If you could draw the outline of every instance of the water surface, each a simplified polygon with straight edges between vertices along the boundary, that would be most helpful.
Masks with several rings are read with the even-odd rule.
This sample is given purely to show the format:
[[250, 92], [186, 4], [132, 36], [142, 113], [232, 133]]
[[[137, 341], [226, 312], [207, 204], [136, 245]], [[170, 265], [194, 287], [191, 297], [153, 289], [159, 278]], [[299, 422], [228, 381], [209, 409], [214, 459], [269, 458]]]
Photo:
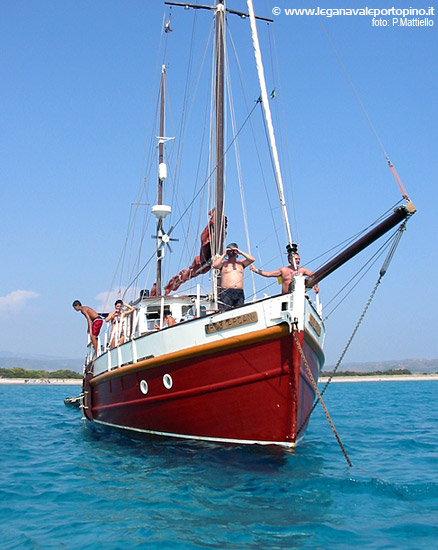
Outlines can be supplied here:
[[78, 409], [66, 407], [62, 400], [80, 389], [57, 386], [0, 386], [1, 417], [0, 480], [0, 549], [74, 549], [191, 548], [348, 549], [438, 549], [438, 488], [437, 471], [438, 427], [437, 381], [407, 382], [332, 384], [323, 397], [353, 465], [349, 468], [321, 408], [316, 409], [304, 441], [294, 454], [257, 447], [234, 447], [187, 441], [140, 441], [82, 423]]

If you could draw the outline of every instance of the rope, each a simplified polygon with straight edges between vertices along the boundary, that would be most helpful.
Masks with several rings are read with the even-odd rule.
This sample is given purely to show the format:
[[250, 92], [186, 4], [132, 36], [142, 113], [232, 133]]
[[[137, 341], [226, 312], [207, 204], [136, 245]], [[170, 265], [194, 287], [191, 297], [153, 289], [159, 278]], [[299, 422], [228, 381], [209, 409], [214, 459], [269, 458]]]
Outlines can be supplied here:
[[139, 272], [137, 274], [131, 281], [126, 288], [123, 294], [123, 297], [125, 297], [126, 293], [131, 287], [138, 279], [141, 274], [148, 265], [155, 257], [156, 254], [155, 249], [153, 253], [150, 257]]
[[328, 301], [325, 306], [326, 309], [354, 280], [362, 273], [361, 277], [357, 281], [331, 310], [328, 314], [326, 314], [323, 320], [325, 322], [347, 298], [356, 287], [362, 280], [365, 276], [371, 269], [386, 250], [396, 234], [396, 232], [390, 236], [375, 253], [350, 279], [337, 293], [337, 294]]
[[[347, 247], [365, 233], [380, 222], [402, 202], [402, 199], [400, 199], [384, 212], [377, 217], [374, 221], [370, 223], [365, 227], [356, 233], [345, 239], [319, 255], [305, 263], [308, 265], [312, 264], [318, 260], [321, 262], [318, 264], [318, 268], [322, 266], [324, 262], [325, 263], [333, 259], [337, 255], [339, 250]], [[323, 261], [321, 259], [325, 257], [327, 258]]]
[[[377, 289], [381, 282], [382, 276], [380, 275], [371, 293], [369, 298], [355, 327], [335, 367], [332, 374], [328, 380], [321, 394], [322, 395], [325, 391], [332, 379], [334, 375], [341, 363], [352, 341], [356, 334], [358, 329], [364, 318], [371, 303], [374, 298]], [[316, 401], [311, 412], [312, 412], [316, 405], [318, 401]]]
[[[260, 177], [263, 183], [265, 189], [267, 202], [268, 202], [273, 226], [276, 229], [276, 219], [273, 213], [273, 209], [270, 198], [270, 194], [271, 190], [268, 190], [262, 162], [261, 159], [261, 155], [256, 137], [255, 130], [251, 121], [250, 120], [250, 125], [253, 138], [253, 143], [255, 154], [256, 154], [260, 170]], [[229, 33], [230, 44], [231, 44], [237, 68], [238, 68], [238, 74], [241, 82], [242, 90], [244, 94], [246, 106], [249, 110], [247, 98], [250, 96], [247, 89], [243, 75], [244, 75], [231, 34]], [[277, 230], [275, 230], [274, 235], [277, 241], [279, 253], [281, 254], [283, 247], [280, 243]], [[261, 102], [259, 97], [255, 102], [255, 106], [262, 103]], [[262, 119], [263, 121], [263, 114]]]
[[[185, 194], [181, 191], [180, 178], [180, 160], [183, 150], [185, 137], [192, 112], [196, 106], [195, 101], [203, 66], [205, 62], [213, 26], [211, 25], [209, 34], [197, 67], [198, 78], [192, 77], [194, 64], [194, 58], [197, 15], [195, 14], [192, 27], [192, 32], [186, 70], [186, 80], [184, 90], [181, 115], [175, 123], [168, 93], [168, 89], [166, 86], [166, 110], [167, 118], [172, 122], [171, 127], [175, 128], [171, 135], [177, 136], [174, 146], [166, 150], [166, 155], [168, 170], [168, 180], [175, 184], [163, 188], [163, 193], [171, 193], [170, 204], [175, 205], [175, 210], [167, 220], [171, 225], [173, 217], [179, 214], [179, 203], [185, 208]], [[188, 243], [192, 243], [193, 251], [196, 246], [193, 234], [198, 235], [199, 233], [193, 226], [191, 214], [186, 219], [187, 223], [184, 232], [189, 237], [183, 241], [183, 251], [179, 257], [180, 261], [175, 271], [180, 271], [184, 257], [193, 256], [193, 252], [190, 252]], [[162, 281], [168, 277], [169, 263], [165, 262], [162, 265]], [[202, 153], [204, 140], [201, 139], [201, 151]], [[199, 177], [194, 180], [198, 183]], [[174, 164], [175, 170], [171, 171]], [[174, 200], [177, 195], [178, 201]]]
[[[249, 231], [247, 213], [242, 178], [242, 174], [239, 149], [237, 138], [234, 142], [234, 146], [236, 161], [237, 177], [239, 186], [243, 221], [245, 230], [246, 248], [251, 255], [250, 235]], [[233, 135], [236, 135], [236, 122], [234, 105], [233, 100], [233, 96], [231, 92], [231, 82], [230, 75], [227, 65], [226, 78], [230, 109], [230, 115]], [[253, 293], [256, 294], [255, 280], [254, 275], [252, 278]]]
[[[201, 187], [192, 199], [188, 205], [174, 225], [174, 228], [176, 228], [189, 210], [191, 206], [207, 184], [214, 173], [216, 166], [215, 166]], [[240, 129], [238, 131], [226, 149], [223, 156], [225, 157], [229, 150], [248, 121], [257, 106], [258, 102], [257, 101], [253, 108], [241, 125]], [[128, 285], [125, 293], [138, 278], [144, 270], [155, 255], [155, 251], [151, 258], [149, 258], [142, 268]]]
[[[328, 421], [337, 440], [340, 447], [349, 466], [351, 467], [353, 466], [343, 445], [333, 423], [326, 407], [323, 401], [312, 373], [300, 344], [299, 340], [296, 333], [296, 329], [292, 326], [292, 334], [296, 343], [298, 349], [313, 387], [315, 391], [318, 396], [318, 401], [320, 401]], [[298, 430], [297, 436], [299, 432]]]
[[355, 336], [366, 314], [384, 275], [386, 274], [389, 264], [393, 257], [402, 235], [406, 228], [406, 219], [399, 227], [390, 250], [387, 255], [380, 271], [378, 279], [363, 310], [349, 339], [346, 344], [336, 365], [332, 373], [320, 394], [318, 392], [318, 398], [297, 432], [297, 436], [306, 424], [317, 405], [320, 400], [322, 405], [323, 405], [321, 398], [332, 380]]
[[[283, 166], [287, 163], [289, 185], [286, 189], [286, 192], [289, 192], [290, 200], [288, 198], [288, 203], [292, 205], [293, 215], [295, 228], [296, 242], [299, 243], [300, 241], [298, 230], [298, 224], [295, 200], [291, 164], [290, 152], [290, 148], [288, 144], [288, 139], [287, 132], [284, 131], [284, 125], [279, 123], [278, 116], [282, 120], [286, 120], [286, 114], [283, 99], [283, 93], [278, 93], [278, 107], [275, 111], [277, 122], [276, 126], [280, 137], [280, 142], [283, 146], [283, 155], [286, 157], [284, 161]], [[271, 24], [267, 24], [267, 34], [269, 42], [269, 46], [273, 84], [274, 91], [277, 89], [282, 90], [281, 77], [279, 66], [278, 55], [274, 32], [273, 31], [274, 28]], [[275, 77], [276, 75], [278, 79], [278, 85], [276, 84]], [[274, 66], [274, 60], [275, 62], [275, 69]]]

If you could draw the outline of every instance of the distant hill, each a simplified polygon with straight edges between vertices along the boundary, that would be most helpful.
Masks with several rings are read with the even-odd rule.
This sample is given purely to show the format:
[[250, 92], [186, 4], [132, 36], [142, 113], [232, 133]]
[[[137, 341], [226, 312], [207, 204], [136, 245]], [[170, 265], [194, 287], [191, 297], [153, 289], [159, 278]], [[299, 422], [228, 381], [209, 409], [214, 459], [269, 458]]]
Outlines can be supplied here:
[[7, 354], [7, 356], [0, 355], [0, 368], [11, 369], [17, 367], [27, 370], [44, 370], [50, 372], [61, 370], [71, 370], [82, 374], [83, 361], [79, 359], [39, 358], [34, 358], [31, 356], [20, 357]]
[[[355, 362], [347, 363], [349, 362], [341, 363], [338, 372], [342, 372], [349, 371], [367, 373], [367, 372], [395, 370], [402, 369], [407, 369], [414, 374], [427, 374], [438, 373], [438, 359], [427, 360], [425, 359], [406, 359], [404, 360], [400, 360], [377, 362], [369, 362], [365, 363]], [[332, 371], [335, 365], [324, 365], [324, 371]]]

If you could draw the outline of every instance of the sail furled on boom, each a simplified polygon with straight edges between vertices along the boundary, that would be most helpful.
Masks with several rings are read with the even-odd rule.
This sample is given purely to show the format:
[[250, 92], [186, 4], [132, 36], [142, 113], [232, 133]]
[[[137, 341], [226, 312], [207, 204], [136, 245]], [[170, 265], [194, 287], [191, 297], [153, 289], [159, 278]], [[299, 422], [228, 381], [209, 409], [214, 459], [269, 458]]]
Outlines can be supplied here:
[[[208, 223], [201, 234], [201, 247], [199, 256], [195, 257], [191, 265], [186, 269], [181, 270], [179, 273], [171, 278], [165, 287], [165, 296], [176, 290], [184, 283], [191, 279], [208, 272], [211, 268], [212, 259], [211, 244], [211, 235], [212, 237], [215, 220], [215, 209], [209, 212], [210, 218]], [[225, 228], [227, 224], [227, 220], [225, 217]]]

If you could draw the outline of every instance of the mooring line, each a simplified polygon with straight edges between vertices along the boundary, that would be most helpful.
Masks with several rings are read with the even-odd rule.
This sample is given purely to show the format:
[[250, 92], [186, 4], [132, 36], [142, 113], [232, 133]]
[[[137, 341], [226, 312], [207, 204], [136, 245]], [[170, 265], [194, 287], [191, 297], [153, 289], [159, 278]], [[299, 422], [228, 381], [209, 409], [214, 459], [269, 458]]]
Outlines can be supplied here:
[[308, 375], [311, 381], [313, 387], [316, 393], [325, 413], [333, 432], [344, 455], [349, 466], [351, 467], [353, 466], [343, 445], [333, 423], [319, 391], [317, 385], [307, 361], [303, 351], [296, 333], [296, 329], [292, 325], [292, 334], [294, 338], [306, 369]]
[[[389, 265], [394, 255], [396, 249], [406, 228], [407, 221], [405, 220], [399, 227], [393, 238], [393, 242], [384, 262], [380, 270], [379, 277], [372, 291], [357, 323], [334, 368], [324, 387], [320, 393], [321, 397], [324, 394], [336, 373], [348, 350], [372, 302], [383, 277], [386, 273]], [[318, 398], [313, 405], [312, 408], [298, 430], [297, 435], [298, 435], [306, 424], [317, 405], [320, 399], [318, 395]]]

